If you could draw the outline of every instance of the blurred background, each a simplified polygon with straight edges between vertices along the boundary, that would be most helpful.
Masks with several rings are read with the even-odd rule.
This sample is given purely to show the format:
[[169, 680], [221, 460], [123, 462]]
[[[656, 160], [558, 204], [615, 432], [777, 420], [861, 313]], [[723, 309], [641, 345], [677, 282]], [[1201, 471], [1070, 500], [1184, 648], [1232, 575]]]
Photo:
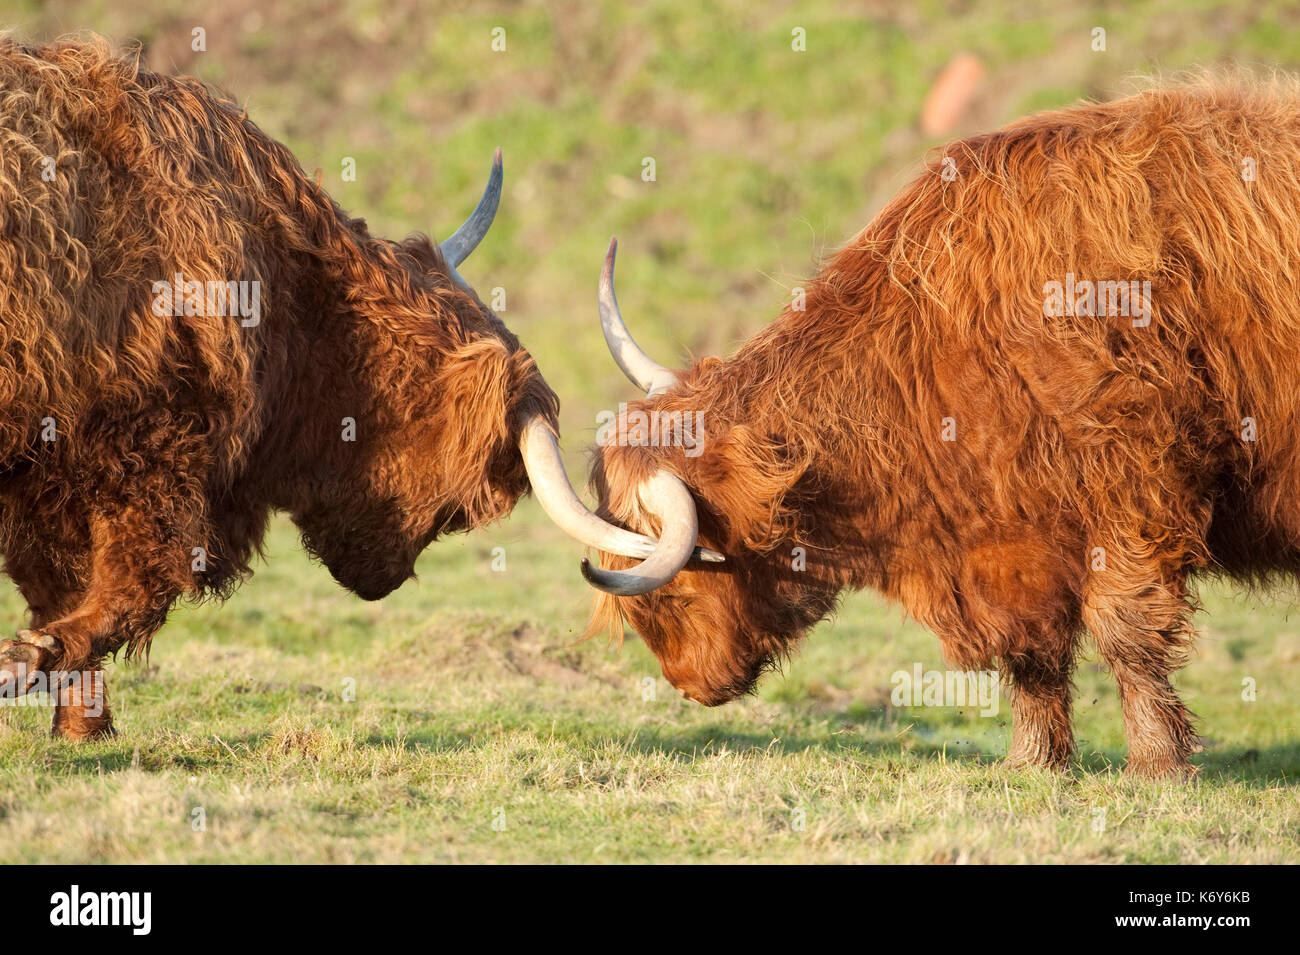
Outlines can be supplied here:
[[[497, 223], [464, 272], [479, 291], [506, 289], [505, 319], [525, 341], [564, 400], [564, 432], [571, 448], [593, 441], [595, 412], [633, 394], [605, 353], [592, 304], [599, 266], [610, 235], [620, 236], [619, 291], [625, 314], [641, 344], [664, 364], [729, 351], [779, 313], [794, 286], [861, 227], [918, 168], [927, 147], [1082, 97], [1109, 98], [1131, 88], [1134, 74], [1224, 62], [1288, 67], [1300, 62], [1300, 12], [1295, 4], [1177, 0], [1127, 3], [997, 2], [610, 2], [603, 0], [429, 2], [425, 0], [223, 0], [211, 4], [189, 0], [8, 0], [4, 25], [30, 40], [90, 29], [142, 48], [149, 69], [198, 75], [246, 105], [253, 120], [293, 150], [309, 174], [320, 168], [331, 195], [380, 235], [448, 234], [473, 207], [495, 145], [504, 149], [507, 189]], [[941, 112], [948, 121], [923, 130], [922, 112], [944, 69], [964, 54], [953, 78], [961, 91]], [[343, 181], [341, 161], [356, 158], [356, 182]], [[206, 52], [191, 49], [195, 27], [206, 33]], [[645, 158], [654, 159], [654, 182], [642, 180]]]

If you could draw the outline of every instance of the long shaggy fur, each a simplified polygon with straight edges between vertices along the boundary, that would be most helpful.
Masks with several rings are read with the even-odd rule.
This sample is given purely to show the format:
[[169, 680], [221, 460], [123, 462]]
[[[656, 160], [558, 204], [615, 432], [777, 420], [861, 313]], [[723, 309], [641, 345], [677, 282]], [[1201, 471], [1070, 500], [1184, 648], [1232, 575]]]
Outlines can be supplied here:
[[[656, 467], [670, 468], [692, 487], [701, 513], [702, 541], [728, 555], [725, 565], [689, 565], [669, 586], [643, 597], [600, 599], [597, 623], [628, 618], [659, 656], [667, 677], [696, 700], [713, 705], [738, 696], [832, 609], [841, 591], [872, 586], [895, 599], [938, 634], [949, 662], [964, 669], [999, 664], [1014, 693], [1013, 760], [1058, 765], [1070, 755], [1070, 679], [1079, 639], [1088, 631], [1119, 682], [1134, 772], [1184, 772], [1197, 738], [1168, 678], [1190, 649], [1188, 575], [1204, 570], [1255, 583], [1300, 572], [1300, 90], [1293, 81], [1203, 77], [1111, 102], [1048, 112], [948, 146], [810, 283], [805, 311], [790, 309], [728, 360], [706, 359], [686, 372], [679, 387], [638, 407], [702, 412], [709, 441], [699, 458], [672, 448], [602, 448], [593, 475], [607, 513], [637, 530], [655, 526], [636, 500], [636, 484]], [[1045, 287], [1069, 274], [1090, 281], [1150, 281], [1151, 325], [1135, 328], [1131, 316], [1044, 316]], [[806, 550], [806, 571], [793, 567], [796, 546]]]
[[[540, 413], [555, 421], [557, 401], [516, 339], [475, 296], [454, 285], [436, 247], [421, 235], [397, 243], [373, 237], [307, 177], [289, 152], [250, 123], [242, 110], [196, 81], [153, 74], [112, 55], [104, 42], [68, 42], [35, 50], [5, 38], [0, 43], [0, 548], [33, 613], [32, 626], [56, 638], [62, 653], [41, 662], [64, 669], [91, 667], [119, 647], [145, 649], [176, 597], [227, 594], [248, 569], [274, 507], [291, 513], [308, 544], [341, 583], [367, 598], [381, 597], [408, 577], [417, 554], [440, 533], [472, 527], [506, 514], [528, 485], [515, 441], [520, 414]], [[153, 315], [153, 283], [178, 274], [188, 280], [261, 282], [261, 324], [243, 328], [238, 317]], [[343, 441], [344, 418], [355, 420], [356, 441]]]

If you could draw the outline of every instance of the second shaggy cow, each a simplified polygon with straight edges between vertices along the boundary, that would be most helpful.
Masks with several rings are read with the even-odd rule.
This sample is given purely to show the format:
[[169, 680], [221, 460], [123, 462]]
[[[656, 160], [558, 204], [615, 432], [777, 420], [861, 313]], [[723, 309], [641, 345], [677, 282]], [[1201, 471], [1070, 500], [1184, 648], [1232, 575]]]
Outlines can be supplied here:
[[[604, 619], [628, 618], [660, 660], [665, 676], [689, 697], [713, 706], [747, 692], [849, 588], [877, 587], [937, 633], [951, 665], [976, 670], [998, 664], [1013, 693], [1012, 762], [1061, 767], [1072, 755], [1071, 678], [1079, 645], [1089, 634], [1119, 685], [1132, 773], [1187, 773], [1198, 735], [1169, 678], [1185, 662], [1193, 635], [1190, 577], [1213, 572], [1251, 583], [1300, 573], [1300, 97], [1294, 84], [1232, 80], [1160, 88], [1120, 101], [1051, 112], [951, 145], [808, 285], [805, 298], [728, 359], [707, 358], [678, 376], [641, 355], [622, 326], [612, 294], [612, 248], [602, 295], [607, 337], [619, 363], [650, 396], [632, 407], [642, 431], [600, 450], [593, 478], [608, 516], [629, 528], [664, 534], [657, 554], [631, 570], [583, 569], [604, 597]], [[645, 430], [691, 414], [708, 435], [692, 451]], [[725, 554], [725, 564], [687, 564], [698, 539]]]

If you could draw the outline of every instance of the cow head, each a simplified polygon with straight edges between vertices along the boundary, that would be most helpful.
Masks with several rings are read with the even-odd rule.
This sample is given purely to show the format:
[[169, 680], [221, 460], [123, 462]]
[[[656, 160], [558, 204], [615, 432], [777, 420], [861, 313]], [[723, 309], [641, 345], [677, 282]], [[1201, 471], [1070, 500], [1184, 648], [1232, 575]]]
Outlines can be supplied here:
[[602, 519], [659, 540], [643, 555], [603, 547], [601, 568], [584, 558], [580, 567], [586, 580], [602, 592], [592, 629], [607, 624], [617, 632], [628, 619], [658, 658], [666, 678], [688, 698], [707, 705], [722, 704], [750, 690], [760, 674], [783, 658], [803, 631], [832, 610], [842, 582], [808, 574], [791, 559], [791, 548], [801, 542], [801, 498], [814, 494], [807, 460], [791, 452], [792, 444], [744, 419], [745, 403], [723, 362], [707, 358], [680, 375], [652, 361], [633, 341], [620, 315], [612, 281], [616, 243], [612, 241], [599, 286], [598, 303], [604, 336], [617, 365], [647, 396], [606, 425], [593, 469], [592, 484], [599, 496]]
[[[567, 482], [557, 441], [558, 401], [525, 348], [460, 276], [458, 268], [483, 237], [496, 212], [503, 173], [498, 150], [484, 195], [466, 223], [437, 248], [421, 237], [377, 246], [373, 257], [345, 264], [360, 273], [340, 297], [346, 310], [366, 312], [373, 320], [328, 322], [321, 332], [347, 344], [338, 348], [319, 346], [310, 413], [300, 417], [316, 434], [296, 439], [299, 453], [287, 456], [306, 463], [285, 504], [301, 530], [305, 546], [323, 562], [339, 582], [367, 600], [382, 598], [411, 576], [418, 554], [441, 533], [472, 528], [506, 515], [530, 486], [551, 518], [580, 539], [610, 554], [642, 558], [656, 552], [655, 540], [609, 524], [587, 511]], [[338, 428], [350, 420], [356, 432], [340, 442]], [[329, 460], [311, 461], [313, 448]]]
[[362, 253], [345, 256], [341, 289], [327, 295], [337, 313], [321, 326], [305, 376], [315, 375], [309, 407], [301, 418], [322, 433], [300, 439], [300, 445], [322, 458], [306, 463], [303, 479], [291, 482], [295, 498], [289, 507], [309, 550], [321, 559], [339, 582], [367, 600], [383, 597], [411, 576], [418, 554], [440, 534], [477, 527], [506, 515], [530, 485], [519, 446], [527, 433], [536, 447], [554, 442], [558, 403], [526, 349], [459, 274], [459, 267], [483, 238], [494, 217], [501, 193], [502, 165], [498, 149], [485, 192], [470, 218], [440, 246], [419, 235], [396, 243], [363, 236]]

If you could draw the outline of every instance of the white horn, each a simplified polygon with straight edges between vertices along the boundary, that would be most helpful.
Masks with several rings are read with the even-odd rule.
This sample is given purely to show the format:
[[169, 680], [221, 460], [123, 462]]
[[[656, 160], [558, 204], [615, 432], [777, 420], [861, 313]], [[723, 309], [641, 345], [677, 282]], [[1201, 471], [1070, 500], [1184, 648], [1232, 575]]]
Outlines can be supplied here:
[[639, 493], [644, 504], [662, 519], [660, 539], [653, 553], [639, 564], [625, 571], [606, 570], [592, 565], [586, 558], [582, 559], [581, 567], [584, 578], [596, 588], [607, 593], [623, 596], [645, 594], [669, 583], [691, 558], [698, 534], [698, 521], [693, 499], [686, 487], [675, 475], [665, 471], [658, 471], [641, 485]]
[[614, 361], [629, 379], [649, 395], [664, 391], [677, 383], [678, 379], [674, 372], [655, 362], [635, 343], [622, 318], [615, 294], [613, 273], [617, 249], [617, 239], [612, 237], [598, 285], [598, 307], [603, 334]]
[[[521, 453], [535, 496], [551, 520], [563, 531], [583, 544], [626, 557], [655, 559], [663, 545], [645, 536], [610, 524], [587, 509], [572, 488], [565, 471], [556, 437], [544, 419], [534, 416], [523, 425], [519, 442]], [[685, 559], [694, 558], [708, 562], [724, 561], [723, 555], [706, 548], [696, 548], [693, 535]], [[688, 496], [686, 501], [690, 504], [692, 527], [695, 520], [694, 507]]]

